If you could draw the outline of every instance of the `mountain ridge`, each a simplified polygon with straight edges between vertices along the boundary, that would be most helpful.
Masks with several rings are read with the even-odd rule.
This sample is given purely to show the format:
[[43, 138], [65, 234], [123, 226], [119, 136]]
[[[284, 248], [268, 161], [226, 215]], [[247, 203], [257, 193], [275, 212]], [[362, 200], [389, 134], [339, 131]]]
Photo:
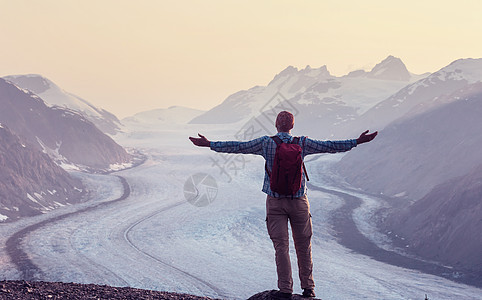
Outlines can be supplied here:
[[31, 91], [43, 99], [48, 106], [52, 107], [57, 106], [70, 109], [78, 112], [98, 127], [102, 131], [109, 134], [114, 134], [120, 130], [121, 123], [120, 122], [115, 115], [103, 109], [95, 107], [95, 106], [86, 100], [62, 89], [59, 86], [49, 79], [39, 74], [28, 74], [24, 75], [9, 75], [2, 78], [13, 83], [19, 87]]
[[49, 154], [59, 164], [74, 164], [78, 167], [94, 170], [108, 170], [111, 165], [129, 163], [131, 159], [129, 154], [111, 138], [100, 131], [97, 127], [78, 112], [70, 109], [56, 106], [48, 107], [40, 97], [28, 90], [23, 89], [10, 82], [0, 78], [0, 104], [2, 108], [0, 112], [0, 121], [8, 126], [11, 130], [31, 143], [36, 148]]
[[[308, 67], [299, 70], [293, 66], [289, 66], [276, 75], [267, 86], [256, 86], [250, 89], [236, 92], [228, 97], [220, 104], [191, 120], [190, 124], [224, 124], [240, 122], [246, 123], [246, 127], [255, 128], [257, 132], [273, 134], [265, 129], [273, 127], [274, 121], [273, 116], [275, 111], [290, 110], [297, 116], [295, 130], [311, 135], [315, 134], [321, 137], [328, 137], [348, 133], [345, 124], [350, 124], [362, 114], [378, 103], [391, 96], [411, 82], [420, 78], [409, 73], [402, 61], [390, 55], [369, 72], [362, 71], [358, 76], [344, 76], [338, 77], [331, 75], [326, 66], [315, 68]], [[317, 130], [312, 129], [316, 126]]]
[[[396, 119], [410, 117], [413, 112], [419, 113], [425, 111], [422, 105], [425, 105], [429, 109], [434, 108], [437, 104], [437, 99], [442, 96], [447, 96], [463, 88], [469, 84], [476, 83], [482, 79], [482, 58], [480, 59], [459, 59], [422, 79], [407, 85], [389, 97], [384, 99], [361, 115], [357, 120], [349, 125], [354, 127], [373, 128], [380, 130]], [[412, 110], [418, 106], [418, 110]]]

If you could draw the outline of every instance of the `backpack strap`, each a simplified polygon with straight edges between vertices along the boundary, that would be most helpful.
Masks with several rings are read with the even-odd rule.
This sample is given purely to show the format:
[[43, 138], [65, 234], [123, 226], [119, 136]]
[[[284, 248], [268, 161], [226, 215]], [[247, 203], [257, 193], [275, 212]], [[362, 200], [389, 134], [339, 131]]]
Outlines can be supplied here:
[[[307, 181], [309, 181], [309, 179], [307, 171], [303, 160], [302, 164], [303, 168]], [[300, 137], [294, 137], [291, 143], [292, 144], [299, 144]], [[304, 146], [306, 139], [306, 137], [303, 141], [303, 146]]]
[[283, 143], [283, 142], [279, 136], [275, 135], [276, 136], [271, 136], [271, 137], [275, 142], [278, 146], [279, 145], [282, 143]]
[[[282, 143], [284, 142], [276, 135], [274, 136], [269, 137], [274, 140], [273, 141], [277, 144], [275, 145], [279, 146]], [[265, 163], [265, 169], [269, 177], [271, 177], [271, 172], [268, 170], [267, 165], [267, 160]]]

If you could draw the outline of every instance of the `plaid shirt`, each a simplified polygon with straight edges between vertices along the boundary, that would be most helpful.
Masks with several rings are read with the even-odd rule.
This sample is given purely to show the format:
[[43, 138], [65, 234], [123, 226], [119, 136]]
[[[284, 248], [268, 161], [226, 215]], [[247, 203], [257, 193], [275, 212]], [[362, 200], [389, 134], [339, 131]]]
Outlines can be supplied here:
[[[264, 136], [256, 139], [244, 142], [234, 141], [223, 141], [211, 142], [210, 145], [211, 150], [218, 152], [229, 153], [239, 153], [260, 155], [264, 157], [267, 163], [266, 166], [271, 174], [277, 144], [270, 136]], [[357, 145], [356, 139], [340, 141], [326, 141], [314, 140], [304, 136], [299, 139], [299, 144], [302, 148], [302, 155], [303, 159], [307, 155], [322, 153], [332, 153], [348, 151]], [[272, 191], [270, 187], [270, 178], [265, 170], [264, 182], [262, 191], [271, 196], [276, 197], [283, 196]], [[300, 190], [292, 196], [294, 197], [300, 197], [306, 194], [305, 176], [303, 175]], [[293, 136], [286, 132], [280, 132], [276, 135], [279, 136], [283, 142], [292, 142]]]

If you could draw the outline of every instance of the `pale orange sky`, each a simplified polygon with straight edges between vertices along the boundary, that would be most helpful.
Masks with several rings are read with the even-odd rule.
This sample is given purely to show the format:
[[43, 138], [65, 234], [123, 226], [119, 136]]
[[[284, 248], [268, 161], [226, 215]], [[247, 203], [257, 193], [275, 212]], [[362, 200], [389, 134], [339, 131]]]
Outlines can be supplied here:
[[412, 73], [434, 72], [459, 58], [482, 58], [482, 0], [441, 1], [429, 0], [382, 1], [374, 0], [267, 1], [259, 0], [174, 1], [68, 0], [0, 0], [0, 76], [33, 73], [44, 75], [66, 90], [114, 113], [120, 118], [145, 110], [180, 105], [207, 110], [220, 103], [232, 93], [258, 85], [265, 85], [278, 73], [289, 65], [300, 68], [326, 65], [332, 74], [340, 76], [356, 69], [369, 69], [389, 55], [401, 58]]

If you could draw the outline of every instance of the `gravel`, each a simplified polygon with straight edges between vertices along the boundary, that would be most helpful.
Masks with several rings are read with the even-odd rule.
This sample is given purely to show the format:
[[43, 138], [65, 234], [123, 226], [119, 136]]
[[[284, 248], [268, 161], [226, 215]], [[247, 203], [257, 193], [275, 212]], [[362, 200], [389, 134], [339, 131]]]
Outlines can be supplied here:
[[148, 290], [139, 289], [127, 287], [115, 287], [103, 285], [70, 283], [33, 281], [0, 281], [0, 299], [43, 299], [47, 300], [54, 299], [142, 299], [181, 299], [185, 300], [198, 299], [213, 299], [206, 297], [201, 297], [192, 295]]

